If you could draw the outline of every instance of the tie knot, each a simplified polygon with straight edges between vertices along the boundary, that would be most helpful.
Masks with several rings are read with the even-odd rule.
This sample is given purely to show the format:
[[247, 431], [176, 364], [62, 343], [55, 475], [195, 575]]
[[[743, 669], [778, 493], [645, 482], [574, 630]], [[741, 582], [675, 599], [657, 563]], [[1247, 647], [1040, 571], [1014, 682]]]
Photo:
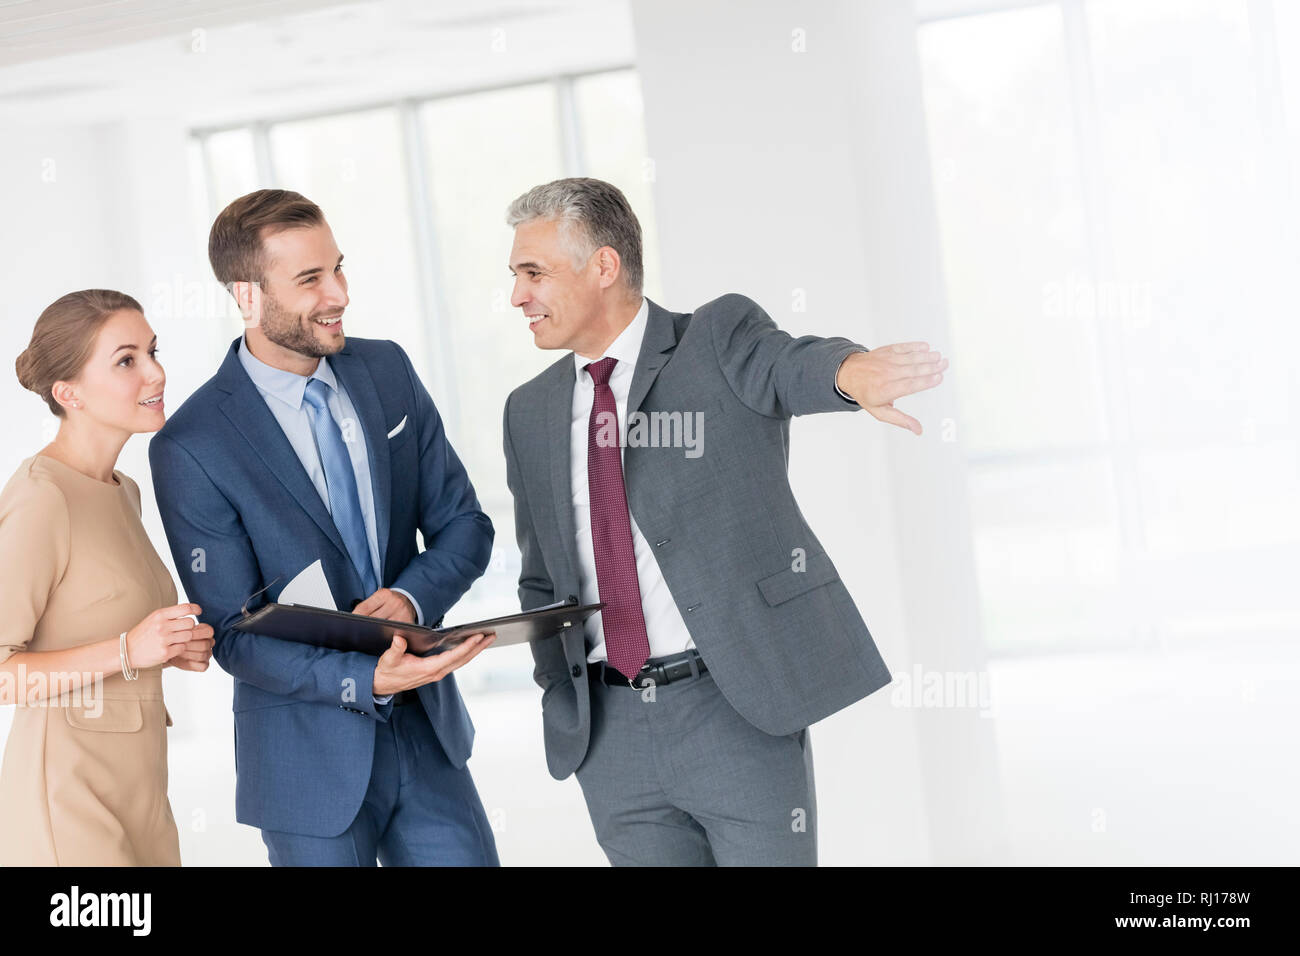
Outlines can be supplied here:
[[326, 408], [329, 386], [322, 379], [312, 378], [308, 381], [303, 397], [318, 411]]
[[590, 375], [594, 383], [598, 386], [607, 384], [617, 362], [617, 358], [607, 357], [593, 363], [587, 364], [584, 368]]

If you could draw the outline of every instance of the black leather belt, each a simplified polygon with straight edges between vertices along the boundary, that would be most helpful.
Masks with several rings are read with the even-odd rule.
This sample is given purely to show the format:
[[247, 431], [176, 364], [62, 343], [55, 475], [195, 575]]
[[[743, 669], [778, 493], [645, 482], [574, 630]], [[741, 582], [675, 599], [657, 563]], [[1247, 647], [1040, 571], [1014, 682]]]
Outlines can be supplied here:
[[[632, 681], [604, 661], [589, 664], [588, 671], [590, 678], [610, 686], [619, 686], [627, 688], [641, 689], [651, 685], [660, 686], [709, 670], [697, 650], [690, 650], [681, 654], [648, 660]], [[695, 666], [693, 671], [692, 660]]]

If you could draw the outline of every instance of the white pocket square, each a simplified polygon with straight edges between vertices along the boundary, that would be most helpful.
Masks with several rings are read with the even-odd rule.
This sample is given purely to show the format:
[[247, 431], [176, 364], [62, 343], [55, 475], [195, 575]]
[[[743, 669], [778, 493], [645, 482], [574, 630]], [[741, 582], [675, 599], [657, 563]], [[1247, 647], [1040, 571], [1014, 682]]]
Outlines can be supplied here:
[[407, 416], [404, 416], [402, 420], [387, 435], [388, 439], [391, 439], [400, 433], [404, 428], [407, 422]]

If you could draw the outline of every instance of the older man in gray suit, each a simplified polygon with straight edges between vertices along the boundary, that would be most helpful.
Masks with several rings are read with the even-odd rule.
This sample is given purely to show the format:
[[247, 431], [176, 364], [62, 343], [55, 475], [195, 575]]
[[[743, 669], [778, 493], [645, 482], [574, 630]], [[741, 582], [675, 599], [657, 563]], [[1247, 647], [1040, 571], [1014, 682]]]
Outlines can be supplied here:
[[615, 865], [816, 864], [815, 792], [808, 726], [891, 682], [889, 672], [834, 566], [798, 509], [787, 478], [789, 418], [794, 415], [865, 408], [877, 419], [921, 433], [920, 424], [891, 405], [899, 397], [938, 385], [948, 361], [920, 342], [868, 350], [844, 338], [790, 337], [744, 295], [727, 294], [688, 313], [672, 313], [643, 297], [640, 224], [619, 189], [595, 179], [564, 179], [536, 187], [512, 202], [506, 220], [516, 230], [509, 267], [516, 278], [511, 303], [523, 310], [538, 347], [572, 352], [511, 393], [504, 409], [504, 447], [522, 562], [519, 593], [524, 610], [569, 598], [606, 604], [581, 632], [533, 643], [549, 771], [559, 780], [576, 771], [600, 845]]

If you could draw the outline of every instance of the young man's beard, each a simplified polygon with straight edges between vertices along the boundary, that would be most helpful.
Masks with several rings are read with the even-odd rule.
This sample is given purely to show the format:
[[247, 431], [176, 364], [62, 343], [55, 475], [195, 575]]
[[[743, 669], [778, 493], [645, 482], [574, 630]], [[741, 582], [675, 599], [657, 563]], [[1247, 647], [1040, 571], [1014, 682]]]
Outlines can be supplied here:
[[[337, 347], [323, 344], [316, 340], [310, 329], [303, 327], [303, 320], [300, 315], [282, 309], [277, 301], [269, 295], [263, 294], [261, 302], [262, 315], [261, 328], [266, 338], [277, 345], [305, 356], [321, 358], [333, 355], [343, 347], [342, 339]], [[305, 320], [310, 323], [312, 318]]]

